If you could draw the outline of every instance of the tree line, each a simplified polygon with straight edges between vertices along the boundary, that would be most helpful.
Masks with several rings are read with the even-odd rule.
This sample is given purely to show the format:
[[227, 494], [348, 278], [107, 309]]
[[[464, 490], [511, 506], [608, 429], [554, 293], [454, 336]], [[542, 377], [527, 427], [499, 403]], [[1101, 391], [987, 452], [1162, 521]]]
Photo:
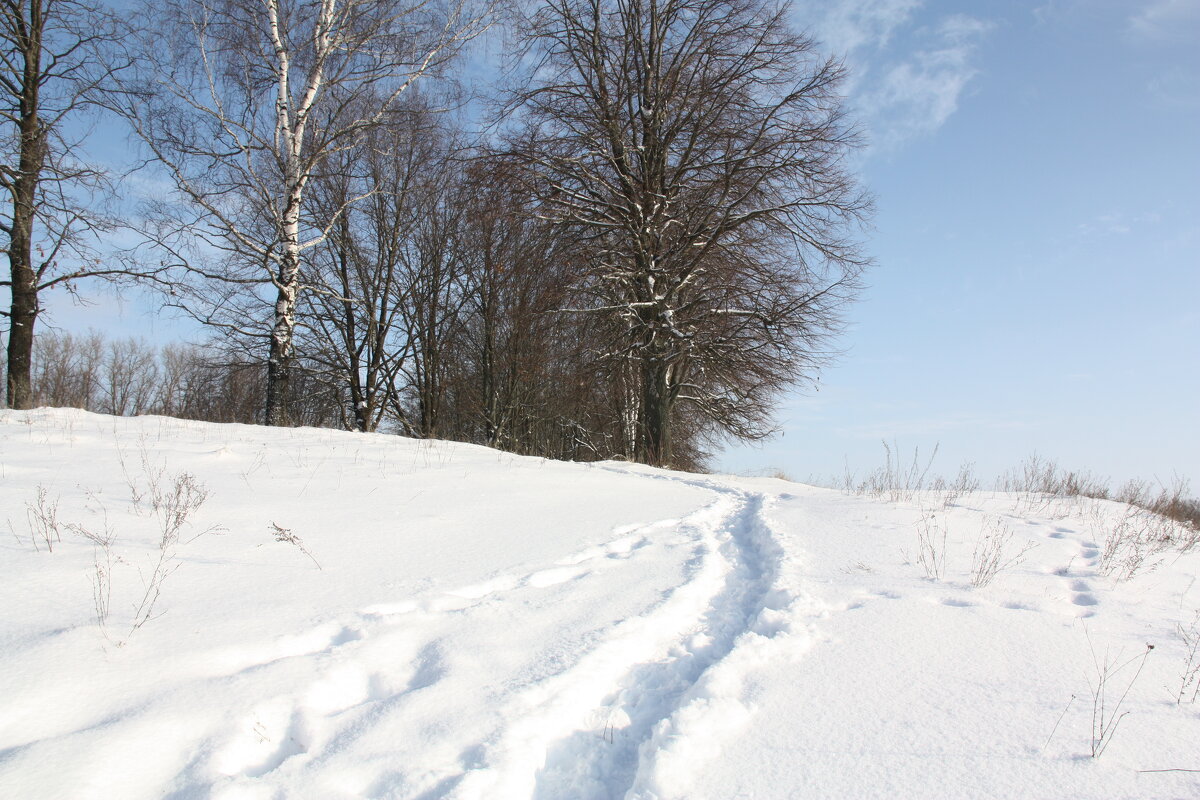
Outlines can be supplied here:
[[[146, 410], [221, 421], [327, 425], [478, 442], [518, 452], [573, 459], [624, 458], [694, 468], [721, 438], [755, 439], [770, 433], [772, 409], [783, 389], [815, 375], [866, 263], [856, 237], [871, 204], [846, 162], [859, 139], [842, 106], [843, 66], [791, 26], [788, 7], [755, 0], [540, 0], [525, 5], [397, 3], [391, 0], [168, 0], [145, 6], [130, 21], [76, 0], [2, 0], [0, 89], [9, 99], [0, 229], [8, 238], [6, 402], [15, 409], [60, 397], [50, 365], [68, 363], [67, 349], [92, 352], [90, 374], [108, 375], [71, 404], [123, 414]], [[42, 293], [90, 277], [136, 280], [161, 289], [164, 303], [201, 322], [212, 335], [203, 349], [167, 348], [152, 354], [132, 344], [34, 335]], [[95, 107], [123, 121], [145, 164], [123, 182], [82, 161], [71, 119]], [[506, 29], [511, 79], [481, 98], [466, 81], [465, 49], [491, 25]]]

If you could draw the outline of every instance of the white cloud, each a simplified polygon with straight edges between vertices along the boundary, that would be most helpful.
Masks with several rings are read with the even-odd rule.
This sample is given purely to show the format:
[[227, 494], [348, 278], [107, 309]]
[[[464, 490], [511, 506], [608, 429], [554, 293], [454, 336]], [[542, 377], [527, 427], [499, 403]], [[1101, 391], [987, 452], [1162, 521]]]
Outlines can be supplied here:
[[815, 34], [827, 48], [844, 55], [852, 55], [855, 51], [885, 47], [895, 31], [909, 20], [912, 14], [923, 4], [924, 0], [846, 0], [833, 4], [825, 0], [802, 0], [794, 6], [795, 17], [799, 26]]
[[844, 89], [870, 132], [873, 148], [887, 150], [938, 129], [956, 111], [960, 99], [977, 70], [973, 65], [979, 41], [995, 26], [989, 22], [963, 14], [940, 16], [922, 10], [926, 0], [797, 0], [793, 13], [795, 24], [816, 36], [826, 49], [845, 58], [850, 66], [850, 79]]
[[1033, 9], [1032, 13], [1036, 24], [1048, 24], [1062, 19], [1071, 17], [1095, 0], [1049, 0], [1045, 3]]
[[1092, 220], [1081, 223], [1075, 228], [1079, 235], [1085, 238], [1117, 236], [1124, 236], [1144, 230], [1149, 227], [1159, 225], [1162, 221], [1162, 216], [1155, 212], [1144, 212], [1136, 214], [1130, 214], [1117, 211], [1101, 215]]
[[862, 95], [861, 105], [869, 117], [874, 143], [885, 149], [893, 148], [913, 138], [933, 133], [957, 110], [960, 97], [978, 71], [973, 64], [979, 42], [994, 26], [986, 21], [962, 15], [944, 18], [932, 33], [933, 41], [930, 46], [915, 51], [900, 61], [887, 67], [882, 79]]
[[1147, 86], [1148, 94], [1162, 107], [1185, 110], [1200, 108], [1200, 77], [1195, 70], [1189, 70], [1175, 65], [1168, 68], [1150, 80]]
[[1189, 41], [1194, 42], [1200, 30], [1200, 0], [1154, 0], [1129, 19], [1129, 29], [1136, 37], [1153, 41]]
[[961, 14], [956, 14], [943, 19], [938, 27], [938, 32], [947, 43], [970, 44], [993, 28], [993, 23]]

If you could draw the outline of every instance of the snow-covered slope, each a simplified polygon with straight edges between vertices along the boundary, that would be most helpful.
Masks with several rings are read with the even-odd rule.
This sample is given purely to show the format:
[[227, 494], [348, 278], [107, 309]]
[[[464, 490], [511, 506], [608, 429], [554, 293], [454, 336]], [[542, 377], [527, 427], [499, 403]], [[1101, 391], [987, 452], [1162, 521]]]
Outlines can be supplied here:
[[[326, 431], [220, 426], [161, 418], [117, 419], [77, 411], [0, 411], [0, 705], [0, 797], [9, 798], [712, 798], [1200, 797], [1200, 728], [1183, 632], [1200, 637], [1200, 556], [1163, 553], [1124, 583], [1099, 574], [1106, 535], [1123, 510], [1096, 501], [1049, 502], [992, 493], [886, 502], [775, 480], [686, 475], [621, 464], [574, 465], [523, 458], [465, 445]], [[1031, 547], [985, 586], [972, 586], [972, 557], [985, 537], [1005, 544], [1003, 562]], [[1104, 679], [1103, 755], [1093, 759], [1095, 688]]]

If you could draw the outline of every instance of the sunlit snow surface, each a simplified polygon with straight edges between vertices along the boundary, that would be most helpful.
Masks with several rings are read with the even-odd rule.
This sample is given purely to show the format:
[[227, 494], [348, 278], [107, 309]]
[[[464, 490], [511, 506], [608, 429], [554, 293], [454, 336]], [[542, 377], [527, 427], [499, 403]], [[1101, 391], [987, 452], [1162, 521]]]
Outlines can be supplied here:
[[[948, 506], [935, 494], [894, 503], [775, 480], [686, 475], [620, 464], [568, 465], [465, 445], [309, 429], [287, 430], [39, 410], [0, 413], [0, 798], [383, 798], [499, 800], [526, 798], [1184, 798], [1200, 796], [1199, 752], [1200, 701], [1177, 703], [1187, 654], [1175, 626], [1196, 624], [1200, 554], [1162, 556], [1132, 580], [1116, 584], [1098, 571], [1112, 503], [1036, 501], [984, 491]], [[148, 622], [129, 632], [158, 557], [161, 528], [150, 498], [187, 472], [210, 494], [182, 529]], [[984, 588], [970, 584], [971, 556], [985, 529], [1011, 530], [1010, 552], [1034, 547]], [[917, 563], [919, 519], [932, 512], [947, 529], [945, 577], [931, 580]], [[1092, 758], [1093, 688], [1105, 665], [1130, 664], [1108, 679], [1105, 713], [1119, 720], [1100, 759]], [[96, 565], [112, 587], [107, 624], [96, 623]], [[62, 540], [35, 535], [53, 510]], [[108, 553], [78, 532], [113, 537]], [[276, 541], [276, 525], [296, 541]]]

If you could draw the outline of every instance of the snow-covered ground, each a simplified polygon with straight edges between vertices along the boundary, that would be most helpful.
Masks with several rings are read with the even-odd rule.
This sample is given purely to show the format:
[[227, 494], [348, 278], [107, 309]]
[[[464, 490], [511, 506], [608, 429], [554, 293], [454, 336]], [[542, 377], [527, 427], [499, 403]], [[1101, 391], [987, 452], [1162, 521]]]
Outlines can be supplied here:
[[[474, 446], [321, 430], [284, 430], [42, 410], [0, 415], [0, 798], [386, 798], [492, 800], [527, 798], [1200, 798], [1200, 702], [1193, 703], [1184, 631], [1200, 636], [1200, 554], [1160, 553], [1132, 579], [1118, 583], [1099, 570], [1106, 537], [1124, 512], [1117, 504], [976, 493], [953, 499], [931, 494], [890, 502], [776, 480], [688, 475], [613, 463], [580, 465], [517, 457]], [[972, 585], [972, 557], [984, 537], [1006, 542], [1002, 562], [1027, 551], [985, 586]], [[1104, 715], [1101, 757], [1092, 758], [1100, 681]]]

